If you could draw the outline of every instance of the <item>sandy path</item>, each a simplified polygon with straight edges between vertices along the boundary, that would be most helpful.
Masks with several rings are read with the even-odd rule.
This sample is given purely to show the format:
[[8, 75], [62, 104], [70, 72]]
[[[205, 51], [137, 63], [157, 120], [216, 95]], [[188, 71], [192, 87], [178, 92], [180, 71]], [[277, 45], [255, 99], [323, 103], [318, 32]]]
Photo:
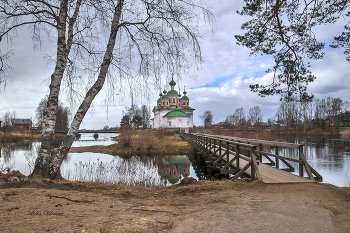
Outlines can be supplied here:
[[0, 232], [7, 232], [175, 232], [350, 232], [350, 188], [338, 188], [333, 186], [315, 183], [271, 185], [257, 183], [249, 183], [224, 181], [222, 182], [207, 182], [203, 185], [193, 185], [174, 188], [123, 188], [123, 186], [109, 185], [103, 188], [89, 188], [82, 183], [54, 184], [27, 184], [15, 185], [6, 183], [0, 186], [2, 197], [0, 201]]

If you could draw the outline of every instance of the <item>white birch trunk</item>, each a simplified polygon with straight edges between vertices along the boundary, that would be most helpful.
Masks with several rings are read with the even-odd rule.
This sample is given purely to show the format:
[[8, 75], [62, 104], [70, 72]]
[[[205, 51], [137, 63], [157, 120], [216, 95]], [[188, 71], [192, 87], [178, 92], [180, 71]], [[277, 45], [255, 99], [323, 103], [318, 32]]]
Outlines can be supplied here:
[[113, 51], [116, 41], [116, 37], [118, 30], [119, 23], [122, 11], [122, 8], [124, 4], [124, 0], [119, 0], [117, 5], [115, 9], [113, 20], [112, 19], [111, 31], [106, 50], [103, 61], [101, 65], [100, 72], [96, 81], [86, 94], [84, 99], [82, 103], [76, 113], [65, 139], [62, 144], [54, 154], [50, 164], [49, 173], [49, 179], [55, 179], [60, 177], [60, 168], [64, 158], [67, 154], [74, 140], [76, 134], [84, 117], [91, 105], [95, 97], [103, 87], [105, 81], [109, 66], [111, 62]]
[[58, 103], [58, 99], [62, 80], [66, 66], [73, 39], [73, 27], [76, 21], [82, 0], [77, 1], [75, 11], [73, 17], [70, 19], [68, 27], [68, 38], [66, 44], [66, 24], [68, 16], [68, 0], [61, 0], [59, 18], [57, 24], [57, 33], [58, 31], [57, 45], [56, 64], [55, 69], [51, 77], [50, 91], [43, 119], [42, 132], [42, 143], [32, 174], [29, 176], [38, 175], [47, 178], [49, 177], [49, 166], [52, 159], [53, 139], [56, 122]]

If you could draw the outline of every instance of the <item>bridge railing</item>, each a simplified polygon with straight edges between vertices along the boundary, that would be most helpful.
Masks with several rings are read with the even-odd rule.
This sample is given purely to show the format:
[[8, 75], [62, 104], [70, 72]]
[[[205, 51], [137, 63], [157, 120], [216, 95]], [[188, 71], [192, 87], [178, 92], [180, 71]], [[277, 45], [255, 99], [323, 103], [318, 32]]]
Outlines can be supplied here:
[[[223, 142], [229, 142], [234, 148], [240, 145], [234, 143], [240, 143], [246, 145], [253, 145], [255, 146], [252, 150], [250, 157], [254, 166], [252, 170], [254, 171], [255, 167], [253, 160], [257, 160], [257, 164], [263, 162], [263, 157], [267, 159], [270, 162], [264, 163], [271, 166], [275, 166], [276, 168], [290, 172], [294, 172], [296, 170], [294, 168], [288, 161], [297, 163], [299, 166], [299, 176], [304, 177], [304, 168], [308, 178], [314, 180], [322, 181], [322, 176], [318, 173], [308, 164], [304, 155], [304, 145], [300, 144], [282, 142], [262, 140], [233, 137], [220, 135], [214, 135], [191, 133], [191, 137], [198, 142], [202, 143], [205, 138], [212, 138], [209, 140], [220, 140]], [[287, 148], [295, 150], [299, 159], [282, 156], [278, 153], [285, 148]], [[269, 152], [264, 150], [263, 148], [274, 149], [274, 153]], [[280, 168], [280, 162], [285, 164], [289, 168]]]
[[[221, 166], [220, 173], [223, 174], [235, 174], [234, 179], [242, 176], [250, 168], [250, 175], [252, 179], [260, 179], [259, 171], [255, 153], [257, 146], [244, 143], [227, 140], [223, 139], [219, 139], [210, 135], [198, 134], [187, 134], [185, 133], [181, 135], [194, 147], [197, 148], [198, 152], [203, 154], [204, 157], [206, 157], [206, 162], [209, 166], [216, 167]], [[240, 160], [248, 161], [240, 166]], [[234, 157], [230, 159], [230, 155], [233, 155]], [[236, 168], [232, 170], [232, 166]]]

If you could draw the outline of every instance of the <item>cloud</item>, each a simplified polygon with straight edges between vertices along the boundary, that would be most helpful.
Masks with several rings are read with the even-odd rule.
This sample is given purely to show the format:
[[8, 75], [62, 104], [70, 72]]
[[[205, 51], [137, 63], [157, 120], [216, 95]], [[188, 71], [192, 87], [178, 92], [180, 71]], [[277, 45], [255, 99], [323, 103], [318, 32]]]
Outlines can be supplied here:
[[[194, 122], [197, 126], [202, 124], [199, 116], [207, 110], [213, 111], [215, 122], [224, 121], [227, 116], [234, 113], [237, 108], [243, 107], [247, 115], [249, 108], [256, 106], [261, 106], [265, 121], [274, 115], [279, 105], [279, 96], [271, 96], [263, 98], [250, 91], [249, 85], [254, 83], [269, 84], [273, 75], [264, 72], [274, 64], [272, 56], [249, 56], [250, 50], [236, 44], [235, 35], [244, 33], [240, 25], [251, 17], [237, 15], [236, 11], [242, 8], [244, 1], [218, 0], [212, 2], [211, 9], [216, 17], [216, 33], [212, 36], [210, 27], [205, 28], [202, 43], [202, 54], [204, 59], [203, 70], [198, 71], [196, 79], [185, 76], [180, 80], [175, 80], [182, 91], [186, 85], [191, 107], [195, 108], [194, 117]], [[11, 73], [12, 79], [8, 81], [8, 85], [5, 91], [0, 90], [0, 117], [8, 110], [17, 112], [17, 117], [26, 118], [34, 117], [36, 108], [39, 102], [48, 92], [48, 81], [53, 70], [53, 66], [47, 66], [43, 56], [47, 54], [54, 54], [55, 48], [54, 43], [44, 43], [41, 50], [33, 51], [33, 43], [30, 36], [30, 31], [20, 29], [18, 38], [14, 42], [14, 50], [12, 60], [14, 69]], [[339, 97], [345, 100], [350, 100], [350, 86], [349, 77], [350, 63], [346, 61], [342, 49], [330, 49], [326, 44], [324, 60], [311, 61], [311, 70], [317, 77], [316, 81], [309, 84], [309, 91], [314, 93], [316, 98], [321, 98], [329, 96]], [[97, 129], [107, 125], [112, 126], [119, 125], [123, 110], [132, 103], [128, 93], [113, 93], [115, 101], [109, 106], [108, 117], [106, 111], [106, 96], [111, 93], [105, 86], [95, 100], [92, 108], [85, 117], [81, 128]], [[316, 27], [314, 33], [320, 40], [330, 44], [335, 34], [339, 36], [346, 22], [341, 18], [339, 23]], [[151, 108], [156, 105], [156, 101], [159, 97], [159, 87], [164, 85], [166, 78], [163, 74], [161, 82], [154, 85], [149, 80], [150, 91], [143, 87], [149, 97], [136, 96], [134, 100], [137, 104], [150, 104]], [[61, 100], [68, 106], [65, 96], [60, 96]], [[0, 43], [1, 49], [5, 49], [4, 43]]]

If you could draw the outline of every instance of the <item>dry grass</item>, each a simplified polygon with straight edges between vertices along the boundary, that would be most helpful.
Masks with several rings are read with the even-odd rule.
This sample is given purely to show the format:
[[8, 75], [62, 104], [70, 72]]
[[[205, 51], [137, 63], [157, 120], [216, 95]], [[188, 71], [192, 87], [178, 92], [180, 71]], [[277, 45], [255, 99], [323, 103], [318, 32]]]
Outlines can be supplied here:
[[[3, 133], [5, 132], [0, 132], [0, 141], [7, 141], [18, 142], [26, 140], [33, 141], [41, 141], [42, 139], [42, 135], [41, 131], [35, 131], [19, 130], [15, 129], [14, 131]], [[65, 138], [66, 134], [62, 134], [56, 133], [54, 135], [54, 140], [62, 140]]]
[[16, 142], [26, 140], [31, 140], [35, 141], [37, 140], [41, 140], [41, 133], [32, 132], [28, 131], [12, 130], [14, 131], [8, 132], [0, 132], [0, 141], [12, 141]]
[[344, 128], [340, 128], [340, 135], [346, 136], [350, 136], [350, 127], [342, 127]]
[[130, 145], [126, 146], [119, 142], [122, 138], [119, 136], [114, 139], [120, 143], [107, 146], [93, 146], [87, 147], [71, 148], [70, 152], [75, 152], [79, 153], [84, 152], [107, 153], [108, 154], [115, 155], [124, 156], [136, 153], [157, 154], [161, 153], [168, 154], [193, 154], [193, 148], [179, 136], [178, 130], [136, 130], [131, 133]]
[[182, 140], [177, 130], [168, 130], [163, 129], [159, 130], [146, 130], [142, 131], [137, 135], [133, 137], [131, 145], [134, 150], [141, 152], [151, 152], [172, 153], [182, 153], [186, 154], [189, 153], [193, 153], [192, 147]]

